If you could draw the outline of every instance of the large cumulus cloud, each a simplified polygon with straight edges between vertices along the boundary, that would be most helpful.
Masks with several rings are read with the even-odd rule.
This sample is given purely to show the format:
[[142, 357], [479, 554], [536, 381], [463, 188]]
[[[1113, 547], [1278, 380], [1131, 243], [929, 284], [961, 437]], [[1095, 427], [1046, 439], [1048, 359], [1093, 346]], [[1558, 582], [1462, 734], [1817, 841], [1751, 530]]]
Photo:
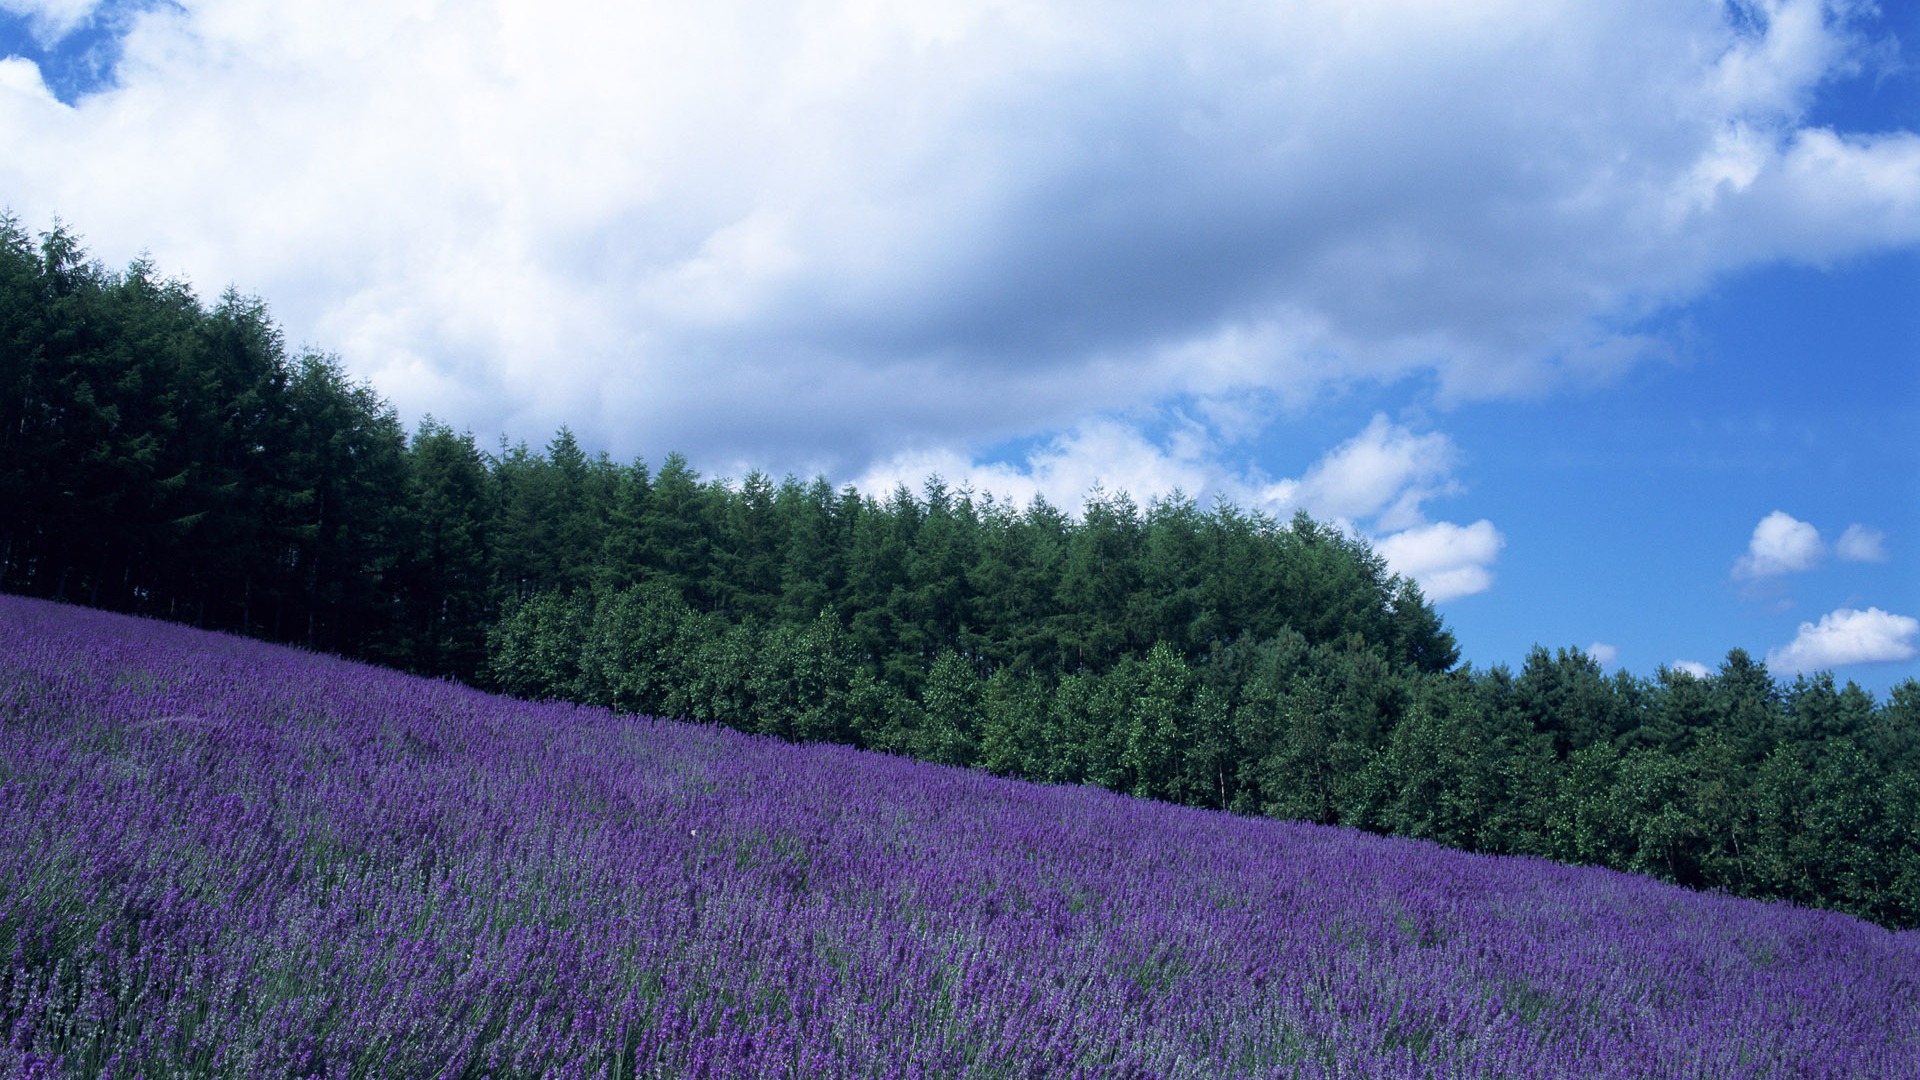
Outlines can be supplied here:
[[[1606, 377], [1659, 347], [1633, 334], [1634, 320], [1736, 268], [1782, 258], [1819, 261], [1920, 239], [1920, 136], [1809, 128], [1802, 119], [1817, 86], [1867, 55], [1853, 6], [1819, 1], [1366, 3], [816, 2], [609, 5], [531, 0], [182, 0], [131, 19], [115, 84], [67, 106], [14, 64], [0, 77], [0, 142], [0, 193], [34, 225], [62, 213], [115, 263], [143, 247], [211, 292], [231, 281], [271, 298], [294, 339], [334, 349], [407, 412], [536, 437], [563, 421], [619, 453], [677, 445], [700, 457], [853, 470], [900, 453], [949, 454], [1168, 400], [1307, 400], [1330, 384], [1431, 372], [1444, 398], [1502, 396]], [[55, 29], [85, 4], [9, 0]]]

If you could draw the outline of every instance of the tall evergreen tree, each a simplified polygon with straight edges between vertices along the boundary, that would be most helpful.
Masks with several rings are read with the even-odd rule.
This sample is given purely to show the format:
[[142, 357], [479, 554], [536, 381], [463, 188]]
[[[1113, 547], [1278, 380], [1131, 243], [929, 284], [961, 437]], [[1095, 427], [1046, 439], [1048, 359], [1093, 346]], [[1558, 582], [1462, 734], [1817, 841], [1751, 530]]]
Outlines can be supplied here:
[[644, 521], [642, 563], [651, 579], [663, 582], [700, 610], [714, 610], [717, 600], [704, 590], [711, 573], [712, 543], [707, 510], [707, 497], [699, 483], [699, 476], [683, 456], [675, 452], [667, 456], [654, 480]]
[[607, 528], [595, 580], [597, 585], [618, 590], [627, 588], [648, 578], [646, 563], [646, 534], [648, 507], [652, 494], [652, 474], [644, 458], [636, 458], [632, 464], [616, 472], [608, 502]]
[[422, 672], [474, 680], [484, 664], [486, 629], [492, 614], [487, 566], [492, 491], [485, 458], [470, 432], [458, 432], [430, 417], [422, 421], [409, 447], [406, 492], [412, 515], [410, 538], [399, 572], [407, 608], [406, 625], [411, 641], [410, 664]]

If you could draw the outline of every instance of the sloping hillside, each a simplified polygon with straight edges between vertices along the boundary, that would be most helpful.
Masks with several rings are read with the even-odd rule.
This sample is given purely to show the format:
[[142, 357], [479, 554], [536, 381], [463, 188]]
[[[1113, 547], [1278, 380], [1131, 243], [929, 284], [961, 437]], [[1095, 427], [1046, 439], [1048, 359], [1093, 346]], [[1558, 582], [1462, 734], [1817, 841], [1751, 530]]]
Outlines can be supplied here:
[[833, 746], [809, 746], [562, 705], [532, 705], [242, 639], [0, 596], [0, 949], [0, 1074], [67, 1076], [1334, 1077], [1888, 1077], [1920, 1076], [1920, 936], [1832, 914], [1695, 893], [1620, 873], [1453, 852], [1428, 844], [1132, 800], [1093, 789], [1033, 785]]

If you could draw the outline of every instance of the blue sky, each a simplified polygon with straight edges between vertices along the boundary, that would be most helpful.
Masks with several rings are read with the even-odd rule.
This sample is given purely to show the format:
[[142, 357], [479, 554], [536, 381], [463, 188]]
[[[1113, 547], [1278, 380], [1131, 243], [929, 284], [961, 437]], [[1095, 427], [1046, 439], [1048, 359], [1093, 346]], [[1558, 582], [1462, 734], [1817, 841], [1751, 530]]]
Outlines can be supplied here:
[[1024, 501], [1036, 493], [1071, 506], [1096, 482], [1146, 499], [1170, 490], [1341, 521], [1427, 587], [1475, 664], [1520, 663], [1530, 645], [1591, 647], [1612, 666], [1713, 665], [1737, 645], [1787, 671], [1828, 667], [1879, 692], [1920, 670], [1920, 178], [1920, 5], [1803, 0], [1553, 2], [1097, 4], [1071, 1], [675, 5], [493, 2], [0, 0], [0, 201], [35, 229], [64, 217], [110, 265], [143, 251], [211, 296], [229, 282], [268, 298], [292, 341], [335, 353], [403, 412], [538, 442], [561, 423], [621, 458], [683, 450], [709, 474], [813, 472], [871, 487], [941, 475]]

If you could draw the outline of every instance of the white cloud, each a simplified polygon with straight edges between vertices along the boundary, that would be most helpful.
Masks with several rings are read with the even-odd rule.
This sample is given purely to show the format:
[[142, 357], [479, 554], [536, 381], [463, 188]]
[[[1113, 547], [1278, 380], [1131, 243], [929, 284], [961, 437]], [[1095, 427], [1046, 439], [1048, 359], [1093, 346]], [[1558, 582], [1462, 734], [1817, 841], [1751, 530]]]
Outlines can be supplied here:
[[1410, 528], [1375, 541], [1374, 547], [1395, 573], [1415, 580], [1428, 600], [1441, 602], [1485, 591], [1492, 583], [1491, 567], [1506, 541], [1490, 521], [1483, 519], [1465, 527], [1443, 521]]
[[1586, 650], [1587, 655], [1603, 666], [1611, 666], [1618, 660], [1618, 648], [1608, 643], [1595, 642], [1589, 645]]
[[1885, 547], [1886, 534], [1881, 531], [1856, 523], [1847, 528], [1835, 545], [1835, 552], [1842, 560], [1865, 562], [1884, 562], [1887, 558]]
[[1748, 552], [1735, 561], [1734, 572], [1735, 577], [1752, 578], [1770, 577], [1812, 569], [1823, 556], [1825, 548], [1816, 527], [1776, 509], [1757, 524], [1750, 539]]
[[1683, 672], [1697, 679], [1705, 679], [1713, 677], [1715, 673], [1713, 669], [1702, 663], [1693, 660], [1677, 659], [1669, 665], [1673, 670]]
[[1321, 459], [1298, 480], [1281, 480], [1262, 492], [1266, 500], [1283, 509], [1303, 508], [1316, 517], [1347, 521], [1377, 517], [1377, 527], [1390, 531], [1421, 523], [1421, 503], [1434, 496], [1454, 493], [1459, 488], [1450, 477], [1458, 456], [1450, 439], [1439, 433], [1416, 434], [1408, 428], [1391, 423], [1384, 415], [1376, 415], [1362, 432]]
[[1418, 510], [1427, 499], [1462, 489], [1452, 475], [1458, 456], [1450, 439], [1442, 433], [1420, 433], [1376, 415], [1360, 433], [1326, 453], [1296, 479], [1269, 480], [1256, 468], [1230, 465], [1225, 459], [1238, 431], [1175, 413], [1160, 437], [1150, 436], [1139, 421], [1099, 416], [1084, 420], [1026, 454], [1023, 463], [982, 462], [950, 447], [902, 451], [866, 470], [854, 483], [864, 491], [888, 490], [902, 482], [912, 489], [936, 472], [953, 486], [962, 484], [1024, 503], [1037, 494], [1063, 509], [1078, 510], [1085, 495], [1097, 485], [1110, 492], [1124, 491], [1142, 501], [1178, 490], [1194, 498], [1226, 497], [1241, 506], [1285, 518], [1298, 509], [1358, 533], [1377, 533], [1425, 523]]
[[912, 491], [936, 473], [951, 487], [966, 487], [1026, 505], [1035, 495], [1076, 514], [1096, 484], [1109, 492], [1125, 491], [1140, 503], [1178, 491], [1205, 503], [1215, 496], [1283, 519], [1300, 509], [1367, 539], [1393, 572], [1415, 581], [1429, 600], [1439, 602], [1486, 591], [1493, 582], [1492, 568], [1506, 540], [1488, 519], [1468, 525], [1426, 521], [1419, 511], [1428, 498], [1461, 490], [1452, 473], [1457, 457], [1450, 439], [1439, 433], [1420, 434], [1377, 415], [1360, 434], [1329, 451], [1296, 479], [1269, 480], [1256, 470], [1227, 464], [1227, 442], [1210, 426], [1190, 420], [1175, 424], [1165, 438], [1152, 439], [1137, 426], [1110, 417], [1086, 421], [1026, 455], [1024, 463], [981, 462], [949, 449], [900, 452], [854, 481], [862, 491], [879, 494], [903, 483]]
[[950, 449], [903, 452], [870, 469], [854, 483], [864, 493], [882, 494], [901, 484], [916, 492], [930, 476], [938, 475], [952, 488], [966, 487], [1025, 506], [1037, 496], [1073, 514], [1082, 510], [1085, 498], [1097, 486], [1110, 493], [1125, 492], [1140, 503], [1178, 490], [1198, 499], [1219, 494], [1251, 507], [1249, 483], [1217, 461], [1210, 442], [1190, 437], [1170, 439], [1159, 445], [1135, 427], [1108, 417], [1086, 421], [1029, 454], [1023, 467], [1003, 462], [980, 463]]
[[15, 57], [0, 58], [0, 92], [8, 95], [7, 99], [0, 99], [0, 110], [23, 107], [58, 108], [58, 104], [44, 82], [38, 66], [31, 61]]
[[[1774, 259], [1826, 260], [1920, 241], [1920, 135], [1807, 129], [1800, 119], [1816, 86], [1864, 55], [1859, 6], [1792, 0], [1753, 5], [1553, 2], [1106, 4], [1053, 0], [1026, 3], [592, 4], [579, 0], [181, 0], [132, 16], [115, 87], [64, 108], [0, 92], [0, 146], [0, 192], [29, 226], [74, 222], [109, 264], [144, 250], [212, 294], [231, 282], [270, 298], [291, 339], [335, 350], [403, 411], [537, 439], [562, 421], [621, 456], [679, 446], [701, 460], [815, 461], [856, 471], [914, 445], [986, 445], [1196, 394], [1229, 403], [1253, 392], [1297, 405], [1332, 385], [1431, 373], [1448, 399], [1520, 394], [1607, 378], [1661, 347], [1629, 327], [1726, 273]], [[85, 17], [87, 0], [7, 0], [51, 28]], [[1360, 483], [1338, 488], [1373, 513]]]
[[1768, 651], [1767, 660], [1769, 667], [1784, 673], [1806, 672], [1851, 664], [1908, 660], [1920, 654], [1915, 641], [1920, 635], [1920, 620], [1871, 607], [1866, 610], [1840, 609], [1821, 617], [1818, 623], [1801, 623], [1795, 639], [1788, 645]]

